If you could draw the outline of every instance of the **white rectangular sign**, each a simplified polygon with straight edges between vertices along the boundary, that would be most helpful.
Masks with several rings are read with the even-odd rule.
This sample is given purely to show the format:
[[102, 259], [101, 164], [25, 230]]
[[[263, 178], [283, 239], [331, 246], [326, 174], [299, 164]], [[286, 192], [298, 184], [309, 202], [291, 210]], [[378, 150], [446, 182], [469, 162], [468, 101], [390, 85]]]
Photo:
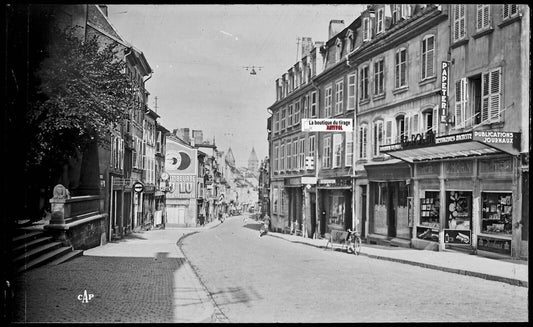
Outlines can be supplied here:
[[306, 118], [302, 120], [302, 132], [353, 132], [353, 119], [310, 119]]

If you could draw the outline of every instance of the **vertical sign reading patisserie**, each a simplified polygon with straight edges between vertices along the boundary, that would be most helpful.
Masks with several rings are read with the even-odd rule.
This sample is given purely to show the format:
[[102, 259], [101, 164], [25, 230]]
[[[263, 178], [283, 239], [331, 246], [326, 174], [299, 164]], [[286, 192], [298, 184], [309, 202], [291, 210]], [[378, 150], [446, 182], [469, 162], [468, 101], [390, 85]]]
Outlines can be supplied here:
[[449, 66], [450, 62], [446, 61], [443, 61], [441, 67], [441, 98], [439, 110], [440, 122], [445, 124], [447, 119], [448, 105], [448, 82]]

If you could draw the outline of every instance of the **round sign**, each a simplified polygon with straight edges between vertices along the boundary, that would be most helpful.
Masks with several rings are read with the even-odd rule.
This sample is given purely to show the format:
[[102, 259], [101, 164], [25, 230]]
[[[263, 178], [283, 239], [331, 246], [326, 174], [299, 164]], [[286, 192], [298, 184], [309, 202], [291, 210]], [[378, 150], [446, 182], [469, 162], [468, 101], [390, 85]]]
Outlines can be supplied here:
[[167, 172], [162, 172], [161, 175], [161, 179], [164, 181], [168, 180], [170, 176], [169, 175]]
[[133, 186], [134, 191], [138, 193], [142, 192], [144, 187], [142, 183], [140, 182], [136, 182]]

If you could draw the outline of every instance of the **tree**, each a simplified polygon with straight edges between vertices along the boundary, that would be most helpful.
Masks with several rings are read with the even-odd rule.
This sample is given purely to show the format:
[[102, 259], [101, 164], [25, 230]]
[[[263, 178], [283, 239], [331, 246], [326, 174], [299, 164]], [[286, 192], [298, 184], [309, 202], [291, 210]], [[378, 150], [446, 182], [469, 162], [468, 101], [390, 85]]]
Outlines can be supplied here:
[[101, 46], [96, 36], [85, 41], [76, 37], [74, 29], [60, 30], [55, 27], [54, 37], [49, 43], [47, 51], [48, 56], [42, 61], [36, 74], [40, 82], [37, 89], [38, 96], [27, 114], [27, 122], [32, 130], [34, 136], [29, 145], [27, 161], [28, 166], [56, 162], [64, 162], [82, 152], [87, 146], [95, 141], [102, 141], [109, 131], [127, 117], [129, 109], [133, 102], [135, 89], [133, 83], [125, 73], [125, 61], [119, 56], [122, 50], [117, 43]]

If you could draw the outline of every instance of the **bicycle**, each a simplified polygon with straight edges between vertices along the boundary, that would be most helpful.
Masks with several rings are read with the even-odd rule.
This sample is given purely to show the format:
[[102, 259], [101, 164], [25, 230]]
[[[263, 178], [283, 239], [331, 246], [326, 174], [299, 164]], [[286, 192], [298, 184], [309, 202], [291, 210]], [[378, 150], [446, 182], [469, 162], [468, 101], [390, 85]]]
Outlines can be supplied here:
[[347, 252], [350, 253], [354, 253], [355, 255], [359, 255], [361, 251], [361, 246], [362, 242], [360, 236], [360, 234], [356, 231], [352, 231], [350, 228], [346, 231], [348, 232], [347, 241]]

